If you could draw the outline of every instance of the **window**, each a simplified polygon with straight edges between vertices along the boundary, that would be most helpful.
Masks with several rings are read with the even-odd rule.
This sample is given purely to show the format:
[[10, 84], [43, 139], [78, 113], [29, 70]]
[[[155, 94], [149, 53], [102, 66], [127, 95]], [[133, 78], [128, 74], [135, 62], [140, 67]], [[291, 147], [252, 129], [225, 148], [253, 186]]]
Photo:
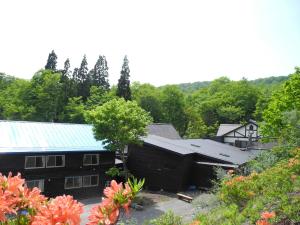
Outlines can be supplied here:
[[83, 165], [99, 165], [99, 155], [97, 154], [84, 154], [83, 163]]
[[98, 186], [99, 176], [97, 175], [86, 175], [88, 176], [83, 176], [82, 179], [83, 187], [87, 187]]
[[47, 158], [46, 163], [47, 161], [46, 166], [47, 168], [58, 167], [64, 167], [65, 165], [65, 156], [63, 155], [48, 155]]
[[250, 125], [249, 128], [249, 130], [253, 131], [253, 125]]
[[81, 188], [82, 186], [82, 177], [80, 176], [75, 176], [73, 177], [66, 177], [65, 180], [65, 189], [70, 189]]
[[44, 189], [44, 180], [42, 179], [38, 180], [27, 180], [26, 183], [27, 187], [31, 189], [35, 187], [39, 188], [43, 193]]
[[45, 157], [43, 156], [25, 156], [25, 169], [29, 169], [44, 168], [45, 166]]

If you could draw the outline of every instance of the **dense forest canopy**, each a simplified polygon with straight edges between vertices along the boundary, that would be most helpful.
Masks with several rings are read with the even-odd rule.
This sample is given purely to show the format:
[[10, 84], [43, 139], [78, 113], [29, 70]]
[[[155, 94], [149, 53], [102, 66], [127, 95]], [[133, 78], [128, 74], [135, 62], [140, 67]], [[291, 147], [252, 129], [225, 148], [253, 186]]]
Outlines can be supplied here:
[[[34, 74], [31, 80], [26, 80], [0, 73], [0, 120], [23, 120], [57, 122], [86, 123], [86, 112], [94, 109], [113, 99], [122, 98], [129, 101], [134, 100], [153, 117], [154, 122], [172, 123], [183, 137], [197, 138], [214, 136], [220, 123], [243, 123], [253, 118], [259, 122], [264, 121], [263, 127], [266, 134], [270, 136], [278, 136], [280, 127], [289, 127], [294, 117], [298, 115], [299, 104], [293, 102], [295, 98], [299, 98], [299, 68], [293, 75], [287, 76], [265, 78], [249, 81], [245, 79], [238, 81], [233, 81], [224, 76], [209, 82], [197, 82], [189, 84], [169, 85], [158, 87], [148, 84], [143, 84], [136, 82], [130, 83], [130, 77], [129, 60], [125, 56], [123, 65], [120, 71], [120, 78], [117, 86], [109, 86], [109, 67], [105, 56], [100, 55], [94, 66], [89, 70], [87, 57], [85, 55], [79, 67], [70, 70], [70, 59], [66, 60], [62, 69], [57, 68], [57, 56], [53, 50], [49, 55], [45, 68]], [[290, 99], [288, 103], [282, 103], [283, 99]], [[271, 129], [269, 123], [277, 126]]]

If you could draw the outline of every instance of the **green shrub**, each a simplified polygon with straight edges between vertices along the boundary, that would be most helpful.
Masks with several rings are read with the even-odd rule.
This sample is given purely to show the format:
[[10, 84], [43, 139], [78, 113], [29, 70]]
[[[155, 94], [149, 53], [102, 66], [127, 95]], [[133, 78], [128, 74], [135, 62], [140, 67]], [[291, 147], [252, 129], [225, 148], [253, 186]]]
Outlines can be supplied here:
[[[276, 217], [273, 222], [278, 222], [287, 219], [293, 222], [300, 222], [300, 147], [292, 151], [286, 149], [282, 152], [272, 153], [277, 155], [281, 160], [272, 166], [260, 173], [252, 172], [249, 176], [236, 175], [228, 176], [222, 180], [217, 196], [219, 197], [220, 205], [207, 213], [201, 213], [197, 215], [196, 219], [201, 221], [201, 225], [220, 224], [232, 224], [236, 225], [241, 224], [255, 224], [257, 220], [259, 220], [263, 211], [276, 212]], [[273, 151], [279, 151], [278, 149]]]
[[176, 216], [172, 211], [169, 211], [163, 214], [159, 217], [155, 219], [145, 222], [144, 225], [183, 225], [183, 222], [181, 217], [180, 216]]

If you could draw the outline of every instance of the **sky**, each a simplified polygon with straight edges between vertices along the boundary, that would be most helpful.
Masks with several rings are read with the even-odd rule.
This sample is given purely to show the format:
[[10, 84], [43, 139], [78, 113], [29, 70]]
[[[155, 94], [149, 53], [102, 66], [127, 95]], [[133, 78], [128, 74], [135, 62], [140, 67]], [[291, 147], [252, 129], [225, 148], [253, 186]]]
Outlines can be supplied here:
[[70, 58], [71, 68], [79, 67], [84, 54], [86, 54], [89, 70], [93, 67], [99, 55], [105, 55], [107, 59], [109, 68], [109, 79], [111, 84], [117, 84], [124, 56], [128, 55], [131, 80], [156, 85], [172, 84], [211, 80], [223, 76], [227, 76], [233, 80], [238, 80], [244, 77], [250, 80], [263, 77], [286, 75], [293, 73], [295, 66], [300, 66], [300, 1], [296, 0], [162, 0], [6, 0], [0, 0], [0, 72], [23, 78], [30, 79], [34, 73], [45, 66], [48, 55], [51, 50], [55, 50], [58, 57], [58, 67], [62, 69], [65, 59]]

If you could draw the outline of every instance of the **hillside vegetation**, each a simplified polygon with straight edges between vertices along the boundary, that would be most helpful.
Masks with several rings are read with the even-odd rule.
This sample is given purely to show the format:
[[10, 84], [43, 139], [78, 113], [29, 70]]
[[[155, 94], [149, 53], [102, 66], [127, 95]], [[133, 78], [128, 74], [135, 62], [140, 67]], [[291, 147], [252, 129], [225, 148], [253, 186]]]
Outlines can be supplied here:
[[[273, 76], [265, 78], [260, 78], [253, 80], [248, 81], [252, 84], [260, 86], [275, 86], [279, 84], [280, 84], [288, 79], [288, 76], [278, 76], [276, 77]], [[191, 93], [202, 88], [204, 88], [210, 85], [211, 81], [197, 81], [199, 82], [185, 83], [178, 84], [178, 86], [182, 91]]]
[[[262, 152], [257, 158], [247, 163], [235, 171], [231, 170], [223, 177], [216, 181], [216, 185], [214, 190], [212, 190], [216, 197], [210, 202], [203, 204], [205, 208], [211, 209], [204, 214], [203, 211], [196, 216], [194, 221], [189, 225], [246, 225], [250, 224], [263, 225], [269, 225], [273, 224], [284, 225], [294, 225], [300, 223], [300, 113], [300, 70], [296, 67], [296, 72], [290, 76], [285, 82], [274, 90], [270, 96], [261, 114], [261, 131], [265, 137], [276, 137], [279, 141], [279, 146], [271, 150]], [[170, 212], [153, 221], [152, 225], [166, 225], [183, 224], [180, 218]], [[179, 221], [174, 223], [171, 221]]]
[[45, 68], [35, 73], [30, 80], [20, 79], [0, 72], [0, 119], [7, 120], [24, 120], [53, 122], [86, 123], [85, 113], [113, 99], [122, 97], [128, 100], [135, 100], [138, 105], [150, 113], [154, 122], [165, 123], [172, 123], [182, 136], [190, 138], [200, 138], [214, 136], [220, 123], [246, 123], [250, 118], [262, 122], [263, 112], [271, 99], [273, 91], [279, 88], [288, 77], [271, 77], [249, 81], [245, 79], [238, 81], [233, 81], [226, 77], [221, 77], [210, 82], [198, 82], [190, 84], [168, 85], [161, 87], [156, 87], [150, 84], [130, 83], [129, 60], [125, 56], [118, 84], [112, 87], [109, 83], [109, 74], [108, 63], [105, 56], [100, 55], [95, 64], [88, 69], [88, 60], [85, 55], [80, 65], [71, 71], [69, 58], [64, 62], [64, 68], [57, 68], [57, 56], [53, 50], [49, 55]]

